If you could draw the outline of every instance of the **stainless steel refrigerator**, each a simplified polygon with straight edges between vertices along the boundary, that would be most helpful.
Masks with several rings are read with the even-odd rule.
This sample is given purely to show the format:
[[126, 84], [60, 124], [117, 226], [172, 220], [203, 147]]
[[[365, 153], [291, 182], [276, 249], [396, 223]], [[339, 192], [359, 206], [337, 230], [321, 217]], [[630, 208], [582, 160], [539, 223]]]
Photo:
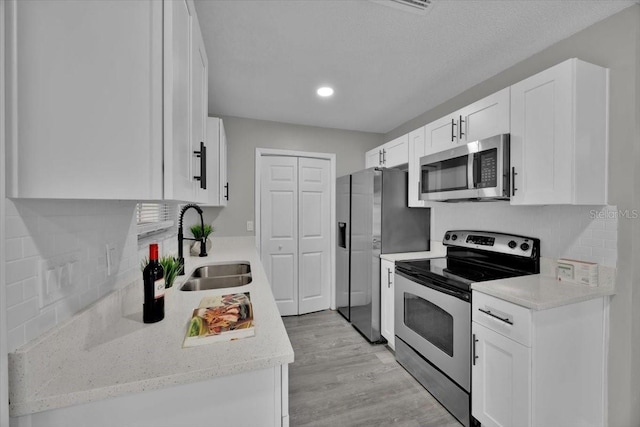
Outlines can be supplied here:
[[421, 251], [429, 250], [430, 232], [430, 208], [408, 208], [407, 203], [408, 198], [407, 189], [408, 179], [407, 172], [395, 169], [371, 168], [352, 174], [337, 178], [336, 187], [337, 222], [336, 279], [336, 290], [337, 310], [360, 332], [371, 342], [381, 341], [380, 326], [380, 254]]

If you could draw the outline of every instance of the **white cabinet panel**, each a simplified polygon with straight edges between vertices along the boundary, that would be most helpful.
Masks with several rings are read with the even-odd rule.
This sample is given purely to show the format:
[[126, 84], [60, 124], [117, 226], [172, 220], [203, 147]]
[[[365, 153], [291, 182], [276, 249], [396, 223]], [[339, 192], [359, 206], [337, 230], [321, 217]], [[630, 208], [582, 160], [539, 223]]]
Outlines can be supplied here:
[[229, 198], [229, 188], [227, 178], [227, 140], [223, 122], [221, 118], [208, 117], [206, 121], [207, 127], [207, 132], [206, 136], [207, 142], [207, 182], [208, 204], [212, 206], [226, 206]]
[[471, 142], [502, 134], [507, 134], [510, 130], [510, 88], [505, 88], [470, 105], [460, 110], [458, 120], [462, 135], [461, 142]]
[[436, 153], [458, 145], [501, 134], [509, 133], [510, 125], [509, 119], [510, 89], [506, 88], [442, 118], [430, 123], [425, 126], [425, 141], [429, 148], [426, 154]]
[[382, 165], [382, 152], [380, 148], [376, 148], [365, 153], [365, 168], [377, 167]]
[[395, 263], [381, 258], [381, 278], [380, 282], [381, 286], [381, 334], [387, 341], [390, 348], [395, 349], [394, 307], [394, 293], [395, 271]]
[[210, 148], [206, 139], [208, 108], [208, 60], [201, 33], [200, 28], [196, 21], [192, 28], [192, 67], [191, 71], [192, 81], [191, 95], [192, 101], [192, 111], [191, 132], [192, 152], [200, 152], [202, 144], [205, 148], [205, 155], [204, 160], [200, 155], [192, 157], [193, 161], [192, 169], [194, 174], [196, 195], [195, 198], [199, 203], [210, 203], [210, 198], [211, 194], [209, 190], [208, 175], [213, 172], [207, 168], [208, 165], [207, 158]]
[[421, 127], [413, 131], [408, 134], [408, 151], [409, 155], [408, 170], [408, 207], [425, 207], [425, 202], [420, 199], [420, 188], [419, 184], [420, 178], [420, 158], [426, 154], [430, 147], [427, 143], [425, 136], [425, 127]]
[[607, 122], [608, 70], [576, 59], [570, 59], [511, 86], [511, 158], [515, 189], [511, 200], [511, 204], [607, 204]]
[[36, 2], [6, 2], [7, 9], [8, 133], [7, 145], [9, 170], [7, 196], [27, 198], [162, 199], [162, 24], [163, 4], [155, 1], [125, 2], [76, 2], [58, 1]]
[[372, 150], [369, 150], [365, 155], [365, 168], [376, 167], [386, 167], [388, 168], [400, 166], [408, 163], [408, 134], [407, 134], [386, 143]]
[[513, 426], [526, 427], [531, 425], [531, 394], [530, 390], [531, 376], [531, 349], [483, 326], [473, 322], [472, 327], [473, 338], [475, 342], [472, 375], [473, 392], [472, 397], [472, 414], [483, 426], [492, 427], [508, 427]]
[[9, 163], [8, 180], [8, 196], [21, 198], [168, 200], [197, 201], [193, 147], [193, 140], [203, 138], [206, 106], [206, 54], [200, 45], [199, 56], [192, 52], [193, 40], [200, 39], [195, 9], [192, 0], [116, 2], [101, 1], [77, 2], [52, 0], [45, 2], [8, 2], [8, 44], [12, 63], [8, 67], [10, 80], [8, 146]]
[[473, 336], [472, 361], [472, 415], [485, 426], [524, 426], [545, 427], [551, 425], [580, 427], [605, 425], [605, 400], [602, 392], [606, 379], [606, 348], [608, 316], [606, 298], [599, 298], [544, 310], [532, 310], [473, 290], [472, 301], [472, 332]]

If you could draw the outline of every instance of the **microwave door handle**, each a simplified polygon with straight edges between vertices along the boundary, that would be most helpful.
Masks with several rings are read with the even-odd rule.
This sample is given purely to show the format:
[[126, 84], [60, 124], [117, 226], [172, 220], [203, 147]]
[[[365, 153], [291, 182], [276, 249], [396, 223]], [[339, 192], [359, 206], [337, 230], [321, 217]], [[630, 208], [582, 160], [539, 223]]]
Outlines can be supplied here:
[[475, 156], [472, 152], [467, 155], [468, 166], [467, 164], [467, 183], [468, 189], [474, 189], [475, 187], [475, 175], [474, 160]]
[[479, 153], [474, 153], [473, 156], [473, 188], [477, 188], [479, 183], [480, 183], [481, 174], [480, 165], [480, 157]]

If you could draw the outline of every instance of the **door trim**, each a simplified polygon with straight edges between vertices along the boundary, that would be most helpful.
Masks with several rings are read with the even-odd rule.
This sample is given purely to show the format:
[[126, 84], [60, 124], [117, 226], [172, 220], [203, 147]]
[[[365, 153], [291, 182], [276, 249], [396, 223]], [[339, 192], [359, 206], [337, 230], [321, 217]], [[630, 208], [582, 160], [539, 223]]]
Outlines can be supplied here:
[[[6, 192], [6, 173], [1, 173], [0, 178], [0, 263], [2, 267], [0, 269], [0, 426], [4, 427], [9, 425], [8, 390], [8, 355], [7, 328], [5, 278], [6, 265], [5, 260], [5, 246]], [[5, 48], [0, 49], [0, 129], [6, 129], [6, 114], [5, 107], [6, 103], [5, 82]], [[5, 165], [5, 131], [0, 132], [0, 164]], [[5, 22], [5, 2], [0, 2], [0, 22]], [[0, 31], [0, 46], [5, 46], [5, 31]]]
[[335, 266], [336, 206], [335, 190], [336, 182], [336, 153], [330, 153], [307, 152], [303, 151], [260, 148], [256, 148], [255, 155], [255, 169], [254, 202], [255, 210], [254, 215], [255, 241], [256, 249], [262, 259], [261, 242], [261, 230], [260, 226], [261, 210], [260, 194], [261, 184], [262, 156], [269, 156], [302, 157], [329, 160], [330, 164], [330, 262], [331, 269], [330, 276], [330, 309], [336, 310], [335, 272]]

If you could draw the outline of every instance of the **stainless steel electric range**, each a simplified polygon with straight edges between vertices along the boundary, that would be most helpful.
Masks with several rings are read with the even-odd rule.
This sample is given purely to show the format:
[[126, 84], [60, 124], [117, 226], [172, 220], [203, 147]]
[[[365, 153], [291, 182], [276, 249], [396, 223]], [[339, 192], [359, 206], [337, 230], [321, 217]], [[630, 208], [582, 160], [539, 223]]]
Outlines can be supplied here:
[[409, 372], [465, 426], [476, 424], [470, 414], [471, 378], [471, 283], [539, 273], [540, 265], [540, 241], [534, 238], [494, 232], [457, 230], [446, 232], [442, 243], [447, 246], [447, 256], [443, 258], [403, 261], [396, 262], [395, 307], [396, 360]]

